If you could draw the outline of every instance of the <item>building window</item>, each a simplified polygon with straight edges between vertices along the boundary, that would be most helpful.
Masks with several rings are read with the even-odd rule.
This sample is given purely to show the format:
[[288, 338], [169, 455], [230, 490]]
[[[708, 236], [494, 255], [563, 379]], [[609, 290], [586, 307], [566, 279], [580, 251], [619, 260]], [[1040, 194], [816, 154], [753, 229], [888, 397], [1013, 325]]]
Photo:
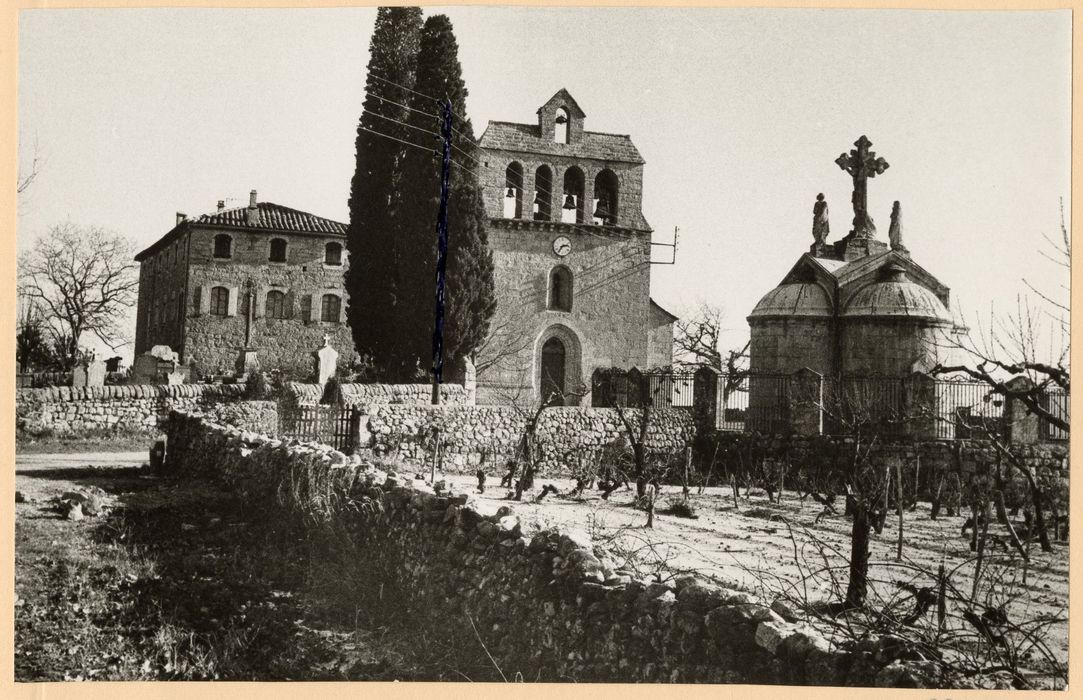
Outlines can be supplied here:
[[270, 241], [270, 251], [269, 260], [272, 262], [286, 262], [287, 256], [287, 243], [285, 239], [275, 238]]
[[267, 295], [265, 305], [265, 315], [267, 318], [280, 319], [286, 318], [286, 312], [285, 295], [282, 291], [272, 290]]
[[342, 265], [342, 245], [335, 242], [330, 242], [325, 245], [325, 264], [330, 265]]
[[572, 305], [572, 273], [566, 266], [556, 266], [551, 270], [549, 282], [548, 306], [549, 310], [564, 311], [571, 311]]
[[326, 294], [322, 296], [321, 313], [321, 321], [328, 322], [338, 322], [340, 317], [341, 303], [340, 297], [333, 294]]
[[554, 139], [556, 143], [568, 144], [568, 139], [569, 117], [566, 109], [562, 107], [557, 109], [554, 119]]
[[228, 315], [229, 303], [229, 291], [226, 287], [216, 286], [211, 289], [210, 300], [210, 314], [215, 315], [224, 316]]
[[226, 259], [231, 258], [231, 252], [232, 240], [230, 236], [225, 234], [217, 234], [214, 239], [214, 246], [213, 257]]

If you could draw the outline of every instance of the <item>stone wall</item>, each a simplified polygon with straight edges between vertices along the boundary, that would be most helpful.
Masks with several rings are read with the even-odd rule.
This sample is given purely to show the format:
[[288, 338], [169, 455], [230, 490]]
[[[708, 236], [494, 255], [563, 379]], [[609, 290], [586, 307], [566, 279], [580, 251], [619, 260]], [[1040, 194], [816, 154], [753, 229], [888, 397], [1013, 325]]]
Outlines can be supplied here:
[[[357, 407], [367, 410], [378, 405], [389, 404], [431, 405], [432, 391], [432, 384], [390, 384], [345, 383], [338, 385], [338, 394], [333, 400], [339, 405]], [[463, 385], [451, 383], [443, 383], [439, 386], [442, 405], [463, 405], [468, 403], [468, 396]]]
[[222, 422], [272, 434], [277, 430], [277, 410], [273, 401], [243, 401], [244, 386], [240, 385], [123, 385], [79, 388], [57, 387], [38, 389], [20, 389], [16, 391], [16, 437], [59, 436], [76, 436], [103, 432], [133, 434], [157, 432], [171, 410], [178, 409], [207, 413]]
[[479, 645], [508, 678], [547, 681], [658, 681], [933, 687], [952, 685], [937, 674], [934, 662], [901, 661], [899, 644], [874, 638], [837, 647], [814, 628], [787, 622], [757, 597], [696, 577], [636, 579], [605, 547], [580, 530], [536, 527], [504, 507], [492, 514], [480, 512], [466, 495], [434, 494], [424, 483], [407, 481], [322, 446], [286, 444], [175, 412], [168, 422], [167, 473], [179, 478], [212, 479], [243, 495], [248, 503], [272, 517], [305, 529], [332, 544], [312, 551], [323, 567], [341, 568], [343, 575], [334, 577], [357, 608], [380, 612], [397, 625], [417, 630], [417, 643], [441, 650], [450, 665], [480, 663], [491, 668]]
[[[371, 445], [378, 454], [393, 454], [409, 463], [420, 463], [432, 457], [432, 429], [440, 428], [445, 471], [473, 471], [486, 453], [490, 466], [500, 458], [511, 458], [531, 414], [511, 407], [468, 406], [382, 405], [375, 407], [367, 422]], [[577, 456], [608, 446], [627, 434], [615, 409], [552, 407], [541, 412], [535, 434], [540, 454], [538, 468], [540, 474], [568, 473], [577, 467]], [[694, 430], [690, 413], [679, 409], [654, 410], [648, 430], [648, 447], [653, 454], [680, 455], [693, 438]], [[634, 427], [640, 419], [638, 411], [630, 410], [626, 412]]]

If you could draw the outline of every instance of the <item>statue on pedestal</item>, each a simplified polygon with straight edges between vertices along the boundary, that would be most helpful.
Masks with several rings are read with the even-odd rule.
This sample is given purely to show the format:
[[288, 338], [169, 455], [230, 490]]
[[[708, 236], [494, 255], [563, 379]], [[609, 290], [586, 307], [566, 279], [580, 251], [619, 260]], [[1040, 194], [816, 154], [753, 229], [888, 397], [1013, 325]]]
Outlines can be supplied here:
[[817, 249], [824, 244], [830, 231], [828, 212], [828, 206], [822, 193], [818, 193], [813, 212], [813, 224], [812, 231]]
[[902, 241], [902, 237], [903, 233], [902, 228], [900, 201], [895, 201], [892, 208], [889, 236], [890, 246], [892, 250], [896, 250], [902, 252], [908, 252]]

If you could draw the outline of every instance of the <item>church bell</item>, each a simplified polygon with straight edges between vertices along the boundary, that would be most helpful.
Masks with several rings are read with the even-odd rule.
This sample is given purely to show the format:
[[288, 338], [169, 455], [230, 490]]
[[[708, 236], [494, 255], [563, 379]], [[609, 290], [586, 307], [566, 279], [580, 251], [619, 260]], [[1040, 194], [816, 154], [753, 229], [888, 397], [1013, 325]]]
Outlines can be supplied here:
[[567, 194], [562, 208], [564, 209], [571, 210], [576, 209], [576, 205], [574, 196], [570, 194]]
[[604, 198], [599, 200], [593, 215], [594, 218], [602, 220], [605, 223], [609, 223], [612, 217], [608, 209], [607, 201]]
[[507, 190], [506, 194], [506, 198], [513, 198], [516, 196], [515, 189], [516, 188], [510, 187]]

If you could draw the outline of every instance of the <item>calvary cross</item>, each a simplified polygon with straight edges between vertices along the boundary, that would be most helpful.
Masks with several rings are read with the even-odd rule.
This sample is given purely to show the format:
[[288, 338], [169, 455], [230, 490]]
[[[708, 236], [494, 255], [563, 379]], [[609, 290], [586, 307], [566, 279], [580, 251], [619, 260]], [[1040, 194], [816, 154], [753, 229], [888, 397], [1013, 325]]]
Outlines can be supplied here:
[[874, 237], [877, 232], [867, 209], [867, 179], [882, 173], [890, 166], [883, 158], [877, 158], [875, 152], [869, 150], [871, 143], [863, 134], [854, 144], [857, 148], [841, 155], [835, 162], [852, 176], [854, 185], [852, 199], [854, 215], [852, 235], [856, 237]]

